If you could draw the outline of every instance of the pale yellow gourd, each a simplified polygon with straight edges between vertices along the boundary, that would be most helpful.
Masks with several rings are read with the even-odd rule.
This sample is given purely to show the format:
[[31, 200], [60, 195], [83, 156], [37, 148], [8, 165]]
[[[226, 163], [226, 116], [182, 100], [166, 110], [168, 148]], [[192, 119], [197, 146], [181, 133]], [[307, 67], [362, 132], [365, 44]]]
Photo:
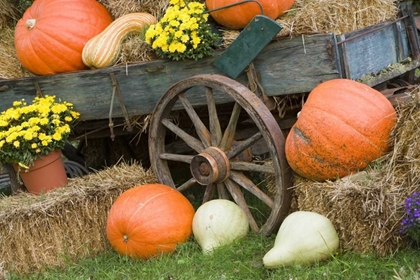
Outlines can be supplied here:
[[141, 32], [150, 25], [157, 23], [157, 19], [152, 15], [148, 13], [130, 13], [118, 18], [99, 34], [89, 40], [85, 45], [83, 49], [82, 56], [83, 63], [90, 68], [103, 68], [114, 65], [118, 59], [121, 49], [123, 39], [129, 34], [133, 32]]
[[214, 199], [202, 204], [197, 210], [193, 219], [192, 228], [195, 239], [202, 249], [204, 254], [211, 253], [215, 249], [221, 246], [229, 245], [236, 240], [246, 236], [249, 230], [249, 224], [248, 219], [244, 211], [235, 203], [229, 200], [223, 199]]
[[329, 258], [335, 253], [339, 246], [339, 237], [332, 223], [328, 218], [315, 212], [303, 211], [298, 211], [288, 215], [281, 225], [276, 237], [273, 248], [267, 252], [263, 258], [263, 262], [265, 267], [273, 269], [287, 266], [295, 264], [305, 264], [323, 260]]

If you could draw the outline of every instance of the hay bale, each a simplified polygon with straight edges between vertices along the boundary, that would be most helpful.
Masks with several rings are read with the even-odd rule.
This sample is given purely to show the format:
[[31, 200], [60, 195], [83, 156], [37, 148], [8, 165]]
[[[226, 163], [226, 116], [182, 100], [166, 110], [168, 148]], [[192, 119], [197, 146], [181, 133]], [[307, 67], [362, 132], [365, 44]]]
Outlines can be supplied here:
[[151, 46], [144, 42], [142, 35], [136, 34], [131, 34], [122, 42], [121, 51], [118, 60], [116, 61], [116, 65], [127, 64], [138, 62], [150, 61], [158, 58]]
[[284, 27], [281, 34], [286, 35], [317, 34], [322, 33], [328, 33], [343, 34], [357, 30], [389, 20], [395, 19], [398, 12], [398, 8], [394, 0], [355, 0], [351, 1], [345, 0], [296, 0], [295, 4], [289, 12], [284, 16], [276, 20]]
[[34, 75], [22, 68], [20, 63], [17, 58], [15, 49], [14, 44], [14, 33], [15, 25], [18, 20], [22, 15], [22, 11], [21, 8], [17, 7], [16, 4], [11, 1], [5, 0], [0, 0], [0, 62], [0, 79], [5, 79], [27, 77]]
[[294, 193], [299, 210], [313, 211], [326, 216], [332, 221], [339, 233], [343, 251], [350, 250], [360, 253], [368, 253], [373, 252], [380, 256], [391, 254], [407, 243], [399, 233], [400, 223], [404, 214], [404, 200], [414, 192], [420, 191], [420, 139], [420, 87], [411, 92], [412, 97], [410, 101], [397, 107], [398, 120], [393, 132], [394, 146], [392, 151], [385, 156], [372, 163], [365, 171], [333, 182], [329, 181], [323, 183], [310, 181], [295, 175]]
[[169, 0], [102, 0], [101, 3], [106, 7], [113, 17], [115, 19], [129, 13], [142, 12], [146, 12], [151, 14], [157, 18], [161, 18], [164, 14], [166, 10], [169, 5]]
[[23, 68], [17, 58], [16, 51], [14, 45], [14, 27], [7, 26], [0, 29], [0, 61], [2, 62], [0, 68], [0, 79], [6, 79], [26, 77], [35, 76]]
[[0, 13], [0, 30], [8, 26], [19, 19], [20, 13], [18, 10], [10, 1], [6, 0], [0, 0], [0, 8], [1, 6]]
[[[69, 260], [77, 260], [84, 257], [94, 256], [111, 248], [107, 241], [105, 229], [108, 211], [115, 200], [122, 192], [134, 186], [144, 184], [158, 182], [150, 170], [145, 170], [138, 164], [128, 164], [124, 163], [81, 178], [70, 179], [67, 186], [49, 192], [41, 196], [36, 196], [22, 192], [15, 196], [5, 197], [0, 200], [0, 246], [3, 252], [0, 261], [4, 271], [11, 271], [24, 274], [39, 270], [48, 266], [62, 267]], [[4, 274], [0, 270], [0, 275]]]
[[[357, 30], [389, 20], [394, 20], [399, 12], [394, 0], [355, 0], [351, 1], [345, 0], [296, 0], [294, 5], [287, 13], [275, 20], [284, 28], [280, 31], [279, 36], [288, 36], [293, 37], [302, 35], [331, 33], [342, 34]], [[223, 35], [223, 47], [229, 46], [236, 38], [239, 34], [239, 31], [224, 29], [222, 27], [221, 31]]]

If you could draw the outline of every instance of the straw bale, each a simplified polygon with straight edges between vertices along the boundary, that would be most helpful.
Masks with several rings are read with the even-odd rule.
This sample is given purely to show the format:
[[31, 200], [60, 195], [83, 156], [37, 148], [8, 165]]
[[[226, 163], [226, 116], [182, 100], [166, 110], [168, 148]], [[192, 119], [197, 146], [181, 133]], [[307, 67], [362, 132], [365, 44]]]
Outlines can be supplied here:
[[[68, 184], [64, 187], [47, 192], [45, 195], [37, 196], [24, 192], [8, 197], [3, 197], [0, 201], [0, 245], [2, 252], [0, 262], [4, 271], [12, 271], [23, 274], [38, 271], [48, 266], [61, 267], [67, 262], [96, 255], [111, 248], [107, 241], [105, 229], [107, 214], [113, 202], [124, 191], [137, 185], [156, 183], [157, 179], [151, 171], [143, 169], [140, 165], [123, 163], [122, 164], [79, 178], [70, 178]], [[4, 274], [0, 270], [0, 275]]]
[[151, 14], [157, 18], [161, 18], [164, 14], [169, 4], [169, 0], [102, 0], [101, 3], [106, 7], [113, 17], [115, 19], [129, 13], [142, 12], [146, 12]]
[[351, 1], [345, 0], [296, 0], [295, 4], [289, 12], [284, 16], [281, 17], [277, 20], [284, 28], [282, 35], [294, 35], [324, 33], [329, 33], [342, 34], [357, 30], [376, 24], [389, 20], [395, 19], [398, 12], [395, 0], [355, 0]]
[[136, 62], [141, 62], [150, 61], [157, 58], [157, 56], [151, 47], [151, 46], [144, 42], [144, 40], [141, 34], [130, 34], [127, 38], [123, 40], [119, 57], [116, 63], [116, 65], [124, 64], [128, 64]]
[[[398, 8], [395, 4], [396, 0], [354, 0], [350, 1], [346, 0], [296, 0], [293, 7], [282, 16], [275, 20], [283, 27], [278, 35], [294, 37], [304, 34], [315, 34], [334, 33], [338, 35], [354, 31], [389, 20], [395, 19], [398, 12]], [[236, 38], [240, 32], [235, 30], [231, 30], [222, 28], [221, 31], [223, 35], [223, 46], [227, 48]]]
[[369, 253], [373, 252], [380, 256], [391, 254], [407, 244], [403, 236], [399, 233], [401, 220], [404, 214], [403, 204], [405, 199], [414, 192], [420, 191], [420, 103], [419, 86], [411, 92], [412, 99], [406, 103], [397, 106], [398, 120], [393, 132], [393, 148], [388, 154], [372, 163], [365, 171], [335, 181], [319, 182], [310, 181], [295, 175], [294, 194], [299, 210], [313, 211], [326, 216], [332, 221], [339, 233], [343, 251], [352, 250], [359, 253]]
[[14, 27], [7, 26], [0, 29], [0, 59], [1, 63], [0, 70], [0, 79], [18, 78], [25, 77], [33, 76], [34, 75], [24, 69], [23, 69], [16, 55], [16, 51], [14, 45]]
[[0, 8], [1, 6], [0, 13], [0, 30], [4, 28], [17, 20], [19, 16], [19, 12], [18, 10], [10, 1], [6, 0], [0, 0]]

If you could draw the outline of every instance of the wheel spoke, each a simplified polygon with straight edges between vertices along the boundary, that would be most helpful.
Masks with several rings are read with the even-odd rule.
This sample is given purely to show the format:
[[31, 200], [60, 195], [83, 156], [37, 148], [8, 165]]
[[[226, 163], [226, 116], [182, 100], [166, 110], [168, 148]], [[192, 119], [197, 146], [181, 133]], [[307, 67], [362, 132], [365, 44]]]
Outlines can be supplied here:
[[178, 96], [191, 120], [194, 125], [196, 131], [205, 148], [209, 147], [211, 145], [210, 142], [210, 134], [207, 128], [203, 123], [196, 112], [191, 104], [188, 100], [185, 95], [185, 93], [182, 93], [178, 95]]
[[235, 172], [231, 172], [230, 177], [231, 179], [243, 188], [245, 189], [254, 195], [268, 206], [272, 208], [274, 204], [273, 200], [256, 186], [251, 180], [241, 173]]
[[245, 213], [248, 219], [250, 227], [254, 232], [258, 232], [259, 228], [248, 206], [241, 190], [237, 183], [231, 180], [232, 179], [228, 179], [224, 181], [227, 189], [228, 189], [234, 200], [242, 209]]
[[214, 184], [211, 184], [207, 185], [203, 196], [203, 200], [202, 202], [204, 203], [212, 199], [213, 195], [214, 195], [215, 191], [216, 188]]
[[228, 152], [226, 154], [229, 159], [236, 157], [239, 154], [245, 150], [250, 147], [258, 141], [263, 137], [261, 133], [262, 132], [257, 132], [256, 134], [244, 141], [243, 141]]
[[234, 161], [230, 162], [230, 168], [231, 170], [242, 171], [265, 173], [274, 174], [275, 172], [274, 167], [269, 165], [262, 165], [254, 163], [244, 162], [237, 162]]
[[183, 155], [167, 153], [163, 153], [159, 155], [159, 158], [164, 160], [168, 160], [172, 161], [181, 162], [185, 163], [190, 164], [193, 157], [194, 156], [188, 155]]
[[222, 138], [222, 133], [218, 115], [217, 112], [216, 106], [212, 89], [208, 87], [206, 87], [206, 93], [207, 103], [209, 115], [209, 125], [211, 136], [212, 145], [214, 146], [218, 146], [219, 145]]
[[161, 123], [179, 137], [183, 140], [184, 140], [186, 144], [196, 151], [197, 153], [201, 152], [204, 148], [203, 143], [202, 143], [197, 139], [191, 136], [177, 126], [167, 119], [163, 119], [162, 118]]
[[240, 104], [236, 103], [235, 104], [232, 113], [232, 114], [227, 127], [223, 135], [223, 137], [221, 141], [220, 148], [225, 151], [230, 149], [231, 146], [234, 139], [235, 131], [236, 133], [236, 128], [241, 110]]
[[193, 178], [191, 178], [187, 181], [177, 188], [177, 190], [181, 192], [186, 190], [195, 184], [196, 182], [195, 178], [191, 177]]
[[223, 183], [218, 183], [217, 186], [218, 195], [219, 199], [230, 199], [230, 196], [228, 191]]

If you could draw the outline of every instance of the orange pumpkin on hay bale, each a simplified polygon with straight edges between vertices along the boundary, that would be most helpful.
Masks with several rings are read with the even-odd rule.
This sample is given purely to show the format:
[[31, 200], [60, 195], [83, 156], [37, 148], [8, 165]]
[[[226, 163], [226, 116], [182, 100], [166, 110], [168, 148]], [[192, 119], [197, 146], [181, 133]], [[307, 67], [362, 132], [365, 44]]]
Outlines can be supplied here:
[[372, 161], [384, 155], [389, 149], [391, 132], [396, 122], [396, 112], [390, 101], [380, 92], [364, 84], [355, 81], [344, 79], [334, 79], [322, 83], [312, 90], [303, 106], [298, 118], [288, 135], [285, 143], [286, 157], [291, 167], [296, 173], [305, 178], [316, 181], [334, 180], [362, 170]]

